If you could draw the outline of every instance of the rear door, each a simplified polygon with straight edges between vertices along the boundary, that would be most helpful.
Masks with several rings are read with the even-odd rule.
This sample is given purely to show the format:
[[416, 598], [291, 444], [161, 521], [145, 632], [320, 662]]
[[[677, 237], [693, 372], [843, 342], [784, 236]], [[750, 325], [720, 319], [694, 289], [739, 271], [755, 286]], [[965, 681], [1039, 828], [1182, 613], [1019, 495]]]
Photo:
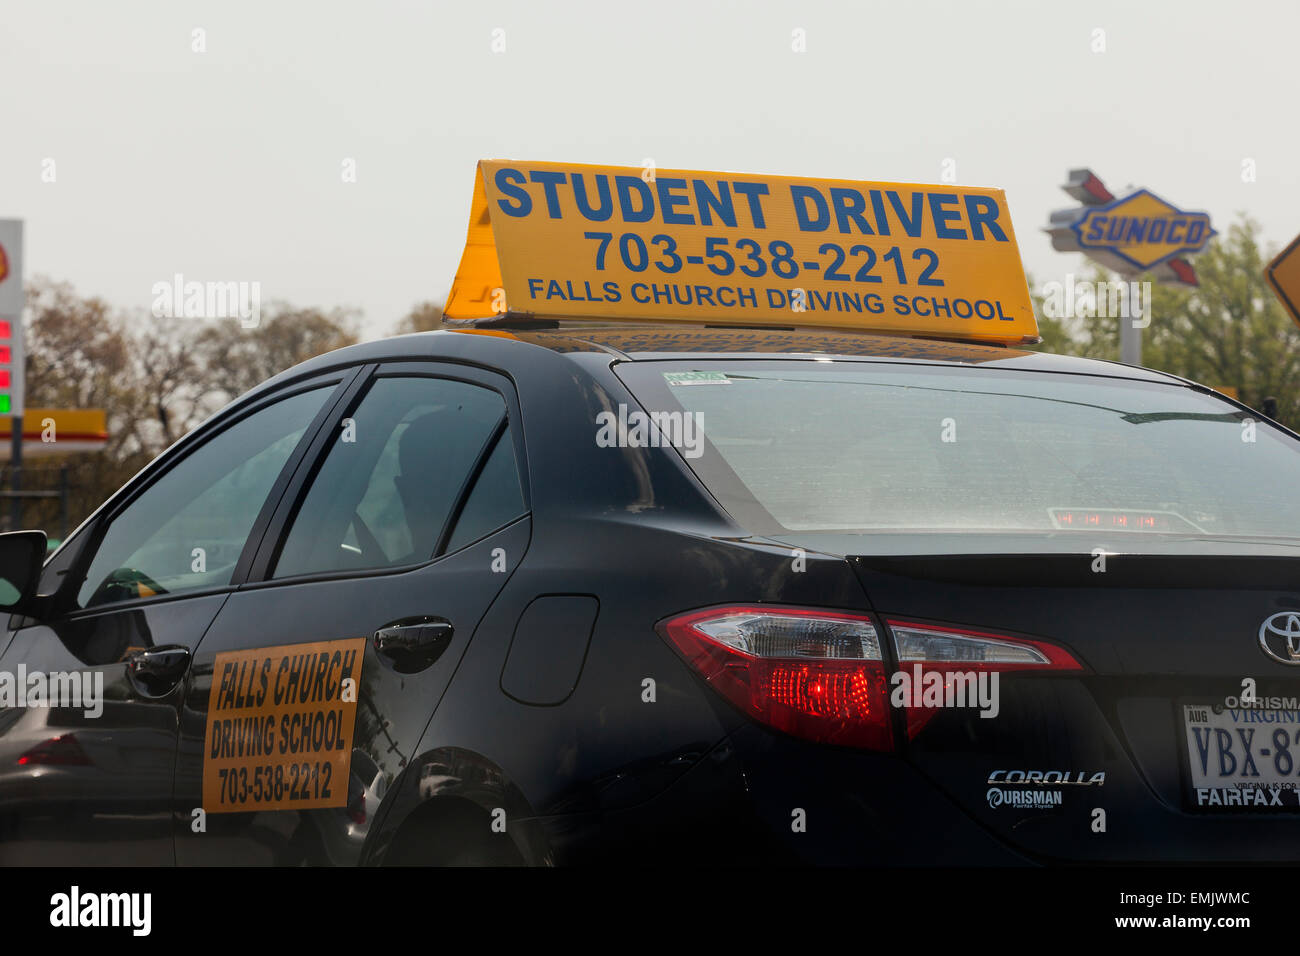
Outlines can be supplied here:
[[508, 379], [486, 371], [418, 362], [371, 367], [315, 443], [271, 523], [271, 530], [254, 561], [250, 580], [225, 604], [195, 654], [187, 684], [176, 775], [177, 859], [182, 864], [356, 863], [382, 796], [404, 769], [480, 619], [523, 555], [530, 534], [517, 399]]

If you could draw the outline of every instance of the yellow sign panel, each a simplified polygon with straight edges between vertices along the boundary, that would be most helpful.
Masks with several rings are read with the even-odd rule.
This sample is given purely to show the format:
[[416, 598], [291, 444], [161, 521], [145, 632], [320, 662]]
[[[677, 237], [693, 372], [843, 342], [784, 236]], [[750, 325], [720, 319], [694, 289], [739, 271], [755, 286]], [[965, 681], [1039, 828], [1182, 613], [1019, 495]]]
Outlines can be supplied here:
[[216, 656], [209, 699], [203, 761], [203, 809], [214, 813], [346, 806], [352, 745], [365, 639], [357, 638], [220, 653]]
[[[48, 409], [27, 407], [24, 412], [23, 432], [25, 439], [41, 440], [43, 433], [47, 442], [53, 444], [63, 441], [103, 442], [107, 440], [106, 414], [104, 409]], [[0, 438], [9, 438], [12, 433], [12, 418], [0, 415]]]
[[1265, 269], [1266, 278], [1273, 290], [1296, 324], [1300, 326], [1300, 236], [1281, 252]]
[[[107, 442], [106, 415], [104, 409], [47, 409], [27, 407], [23, 414], [23, 456], [61, 455], [77, 452], [95, 451], [103, 448]], [[0, 460], [8, 458], [11, 448], [12, 416], [0, 414]]]
[[467, 245], [444, 312], [448, 319], [486, 318], [505, 313], [550, 318], [630, 319], [721, 324], [847, 328], [1019, 344], [1038, 340], [1038, 331], [1004, 192], [994, 189], [809, 179], [720, 173], [487, 160], [478, 164]]

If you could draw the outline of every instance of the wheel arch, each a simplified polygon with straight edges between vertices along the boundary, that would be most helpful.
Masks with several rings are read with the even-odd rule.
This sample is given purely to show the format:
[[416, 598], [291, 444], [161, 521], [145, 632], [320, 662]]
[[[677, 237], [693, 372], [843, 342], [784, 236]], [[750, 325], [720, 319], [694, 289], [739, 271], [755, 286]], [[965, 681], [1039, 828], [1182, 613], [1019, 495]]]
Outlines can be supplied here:
[[388, 806], [366, 844], [362, 865], [447, 865], [466, 852], [482, 854], [485, 861], [493, 864], [554, 865], [553, 856], [543, 830], [530, 805], [500, 766], [480, 754], [460, 748], [445, 747], [427, 751], [412, 760], [389, 794]]

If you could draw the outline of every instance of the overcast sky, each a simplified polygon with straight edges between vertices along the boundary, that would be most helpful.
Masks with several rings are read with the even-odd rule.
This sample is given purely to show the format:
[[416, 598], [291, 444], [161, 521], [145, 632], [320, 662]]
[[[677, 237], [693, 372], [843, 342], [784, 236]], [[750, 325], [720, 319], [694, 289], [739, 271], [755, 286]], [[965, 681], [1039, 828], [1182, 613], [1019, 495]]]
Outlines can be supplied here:
[[[1267, 242], [1279, 246], [1300, 232], [1300, 129], [1293, 110], [1299, 75], [1300, 2], [1275, 2], [671, 2], [272, 2], [15, 2], [0, 0], [0, 217], [26, 220], [26, 274], [60, 278], [123, 307], [148, 309], [152, 284], [180, 272], [189, 280], [260, 280], [263, 299], [362, 309], [366, 335], [384, 334], [414, 302], [445, 297], [464, 242], [475, 161], [484, 157], [637, 165], [853, 179], [940, 182], [945, 159], [955, 160], [957, 183], [1005, 188], [1026, 266], [1039, 283], [1080, 266], [1079, 258], [1053, 252], [1042, 229], [1051, 210], [1074, 205], [1059, 188], [1069, 168], [1089, 166], [1113, 189], [1142, 184], [1183, 208], [1207, 210], [1221, 232], [1240, 210], [1261, 221]], [[357, 182], [343, 183], [342, 163], [355, 159]], [[794, 29], [806, 32], [806, 53], [791, 50]], [[195, 29], [203, 29], [207, 52], [192, 52]], [[1257, 181], [1242, 182], [1246, 159], [1255, 161]], [[497, 28], [504, 30], [505, 52], [491, 49]], [[1104, 30], [1105, 52], [1093, 52], [1097, 29]], [[56, 181], [41, 181], [52, 158]]]

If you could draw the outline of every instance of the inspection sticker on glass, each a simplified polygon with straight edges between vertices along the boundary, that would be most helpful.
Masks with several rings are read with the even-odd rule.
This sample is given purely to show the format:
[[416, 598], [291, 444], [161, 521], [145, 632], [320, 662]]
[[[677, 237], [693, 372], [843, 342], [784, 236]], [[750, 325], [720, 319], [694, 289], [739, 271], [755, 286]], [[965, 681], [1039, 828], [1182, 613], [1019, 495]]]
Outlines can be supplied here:
[[687, 372], [667, 372], [663, 374], [668, 385], [673, 386], [706, 385], [730, 385], [731, 381], [725, 373], [709, 371], [691, 371]]

